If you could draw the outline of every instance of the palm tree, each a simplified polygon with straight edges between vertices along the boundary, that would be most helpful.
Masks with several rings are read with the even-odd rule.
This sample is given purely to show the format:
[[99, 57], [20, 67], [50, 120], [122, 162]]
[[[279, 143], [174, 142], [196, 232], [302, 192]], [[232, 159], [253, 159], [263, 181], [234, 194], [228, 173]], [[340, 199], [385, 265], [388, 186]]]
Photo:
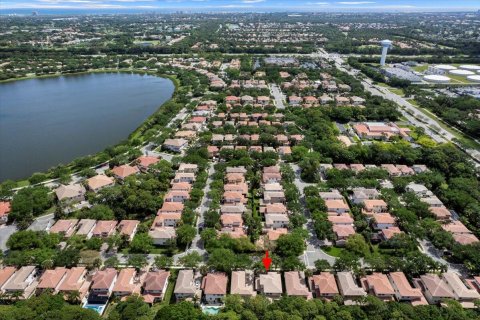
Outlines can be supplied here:
[[69, 291], [67, 294], [67, 301], [72, 304], [78, 304], [80, 301], [80, 292], [77, 290], [72, 290], [74, 291]]
[[49, 259], [45, 260], [41, 263], [41, 265], [43, 270], [51, 269], [52, 268], [54, 264], [53, 260]]

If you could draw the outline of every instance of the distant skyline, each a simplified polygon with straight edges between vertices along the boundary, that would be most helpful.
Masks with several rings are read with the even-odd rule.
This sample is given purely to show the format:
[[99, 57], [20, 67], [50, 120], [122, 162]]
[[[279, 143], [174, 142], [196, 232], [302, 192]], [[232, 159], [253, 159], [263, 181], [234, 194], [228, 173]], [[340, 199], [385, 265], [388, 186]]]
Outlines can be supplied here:
[[441, 11], [480, 10], [480, 0], [459, 0], [455, 1], [447, 0], [368, 0], [364, 1], [348, 0], [333, 1], [325, 0], [297, 0], [293, 1], [281, 0], [0, 0], [0, 10], [15, 9], [48, 10], [81, 10], [92, 11], [105, 10], [117, 12], [137, 10], [142, 11], [172, 11], [176, 10], [197, 11], [277, 11]]

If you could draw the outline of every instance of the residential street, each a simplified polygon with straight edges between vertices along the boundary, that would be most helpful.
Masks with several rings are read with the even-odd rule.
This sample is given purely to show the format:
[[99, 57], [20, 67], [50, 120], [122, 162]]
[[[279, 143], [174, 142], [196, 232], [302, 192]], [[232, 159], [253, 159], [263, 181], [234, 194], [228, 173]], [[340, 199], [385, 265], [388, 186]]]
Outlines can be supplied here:
[[295, 173], [295, 179], [294, 183], [299, 190], [301, 195], [301, 202], [304, 207], [304, 210], [307, 221], [304, 227], [308, 232], [309, 236], [307, 240], [307, 248], [303, 255], [302, 254], [299, 258], [304, 261], [305, 265], [309, 268], [314, 268], [316, 260], [320, 260], [323, 259], [328, 261], [332, 266], [335, 262], [336, 258], [325, 253], [321, 248], [322, 241], [317, 238], [315, 234], [314, 227], [314, 223], [311, 218], [310, 213], [306, 211], [305, 205], [304, 190], [306, 186], [316, 185], [313, 183], [307, 183], [301, 180], [300, 176], [301, 170], [297, 164], [289, 164]]
[[270, 88], [271, 94], [274, 97], [275, 105], [278, 109], [285, 109], [284, 101], [285, 99], [284, 95], [281, 91], [281, 89], [276, 85], [278, 84], [271, 84]]

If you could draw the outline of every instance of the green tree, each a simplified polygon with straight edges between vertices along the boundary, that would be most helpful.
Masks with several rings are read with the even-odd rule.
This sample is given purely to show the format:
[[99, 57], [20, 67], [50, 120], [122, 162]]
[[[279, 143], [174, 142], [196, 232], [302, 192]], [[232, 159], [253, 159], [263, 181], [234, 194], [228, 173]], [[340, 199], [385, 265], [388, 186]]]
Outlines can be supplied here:
[[202, 256], [196, 251], [194, 251], [180, 258], [179, 261], [181, 264], [188, 268], [196, 268], [203, 260]]
[[154, 248], [153, 241], [152, 237], [147, 233], [137, 233], [130, 244], [130, 251], [134, 253], [150, 253], [153, 248]]

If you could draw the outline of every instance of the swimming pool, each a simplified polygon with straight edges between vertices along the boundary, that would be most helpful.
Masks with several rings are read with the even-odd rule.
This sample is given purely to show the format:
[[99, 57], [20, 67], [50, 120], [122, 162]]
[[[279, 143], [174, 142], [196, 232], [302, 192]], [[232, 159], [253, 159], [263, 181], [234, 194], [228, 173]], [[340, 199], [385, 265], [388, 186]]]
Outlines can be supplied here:
[[83, 308], [93, 310], [97, 312], [98, 314], [102, 315], [106, 307], [106, 305], [92, 304], [88, 304], [86, 303], [83, 307]]
[[218, 314], [221, 308], [222, 307], [212, 306], [203, 306], [202, 309], [203, 313], [209, 315], [214, 315]]

